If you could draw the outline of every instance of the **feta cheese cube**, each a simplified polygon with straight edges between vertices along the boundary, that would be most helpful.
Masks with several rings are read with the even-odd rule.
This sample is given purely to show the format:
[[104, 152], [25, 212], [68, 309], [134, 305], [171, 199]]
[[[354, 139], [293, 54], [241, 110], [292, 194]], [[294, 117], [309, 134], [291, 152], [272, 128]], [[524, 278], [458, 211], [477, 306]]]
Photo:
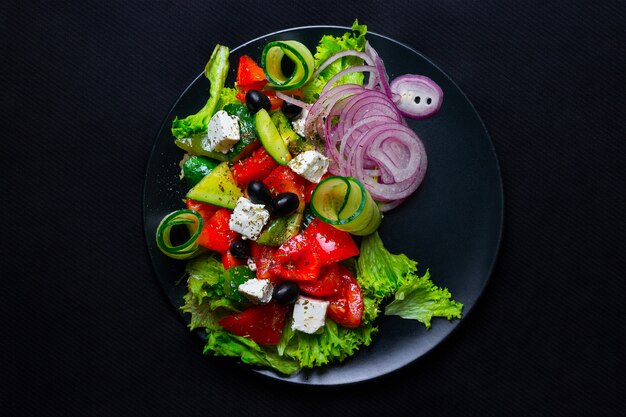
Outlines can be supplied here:
[[296, 118], [292, 120], [292, 127], [295, 132], [299, 135], [303, 137], [305, 136], [304, 133], [305, 124], [309, 111], [303, 108], [300, 114], [297, 118]]
[[209, 151], [228, 153], [231, 148], [240, 140], [239, 119], [237, 116], [231, 116], [223, 110], [220, 110], [213, 115], [208, 124], [207, 135], [202, 141], [202, 148]]
[[311, 298], [300, 296], [294, 304], [292, 330], [297, 330], [305, 333], [312, 334], [324, 326], [325, 323], [326, 311], [330, 301], [319, 300]]
[[244, 239], [257, 240], [263, 228], [270, 218], [270, 214], [263, 204], [254, 204], [244, 197], [240, 197], [230, 217], [229, 226], [231, 230], [241, 234]]
[[238, 291], [254, 304], [266, 304], [271, 300], [273, 292], [273, 287], [269, 280], [253, 278], [246, 281], [238, 286]]
[[288, 163], [288, 166], [295, 172], [311, 182], [318, 183], [323, 175], [325, 174], [329, 166], [329, 160], [322, 154], [314, 150], [309, 150], [299, 154]]

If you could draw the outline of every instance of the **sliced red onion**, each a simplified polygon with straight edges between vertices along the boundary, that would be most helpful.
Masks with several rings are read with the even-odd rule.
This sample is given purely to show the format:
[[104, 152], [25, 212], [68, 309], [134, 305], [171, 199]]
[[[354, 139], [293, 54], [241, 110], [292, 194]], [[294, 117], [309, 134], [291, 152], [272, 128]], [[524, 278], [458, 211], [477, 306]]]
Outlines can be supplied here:
[[283, 93], [284, 92], [276, 91], [276, 96], [280, 98], [286, 102], [290, 103], [304, 109], [309, 110], [310, 110], [311, 106], [311, 105], [300, 100]]
[[353, 56], [361, 59], [368, 65], [373, 66], [374, 62], [368, 54], [354, 50], [345, 50], [337, 53], [328, 58], [313, 74], [310, 79], [315, 80], [320, 74], [320, 73], [330, 65], [339, 59], [349, 56]]
[[367, 41], [365, 48], [365, 52], [374, 60], [374, 64], [377, 70], [379, 83], [383, 92], [387, 97], [392, 98], [392, 92], [389, 85], [388, 76], [382, 60], [377, 53], [373, 47]]
[[[389, 118], [385, 122], [390, 122], [394, 123], [399, 122], [402, 118], [395, 106], [385, 95], [377, 91], [365, 91], [357, 95], [352, 96], [341, 103], [345, 103], [339, 117], [340, 122], [337, 126], [337, 133], [342, 136], [356, 123], [367, 118], [379, 116]], [[362, 125], [361, 130], [366, 130], [374, 127], [379, 122], [376, 120], [371, 123]]]
[[426, 76], [416, 75], [404, 75], [394, 79], [390, 85], [394, 102], [402, 114], [413, 119], [421, 119], [429, 117], [438, 112], [443, 102], [443, 92], [439, 86], [432, 80]]
[[316, 102], [312, 105], [305, 121], [305, 125], [304, 132], [306, 137], [313, 136], [316, 130], [316, 125], [322, 114], [328, 107], [332, 107], [338, 101], [347, 96], [364, 91], [364, 87], [354, 84], [345, 84], [336, 87], [320, 95]]
[[[351, 175], [359, 179], [370, 192], [373, 198], [378, 201], [389, 202], [407, 197], [416, 190], [424, 178], [427, 167], [427, 158], [423, 144], [417, 135], [409, 128], [403, 125], [397, 124], [392, 126], [388, 125], [381, 125], [369, 131], [361, 136], [358, 146], [354, 146], [347, 158], [348, 162], [354, 162], [349, 171]], [[369, 176], [365, 175], [364, 158], [366, 152], [373, 154], [369, 148], [373, 148], [374, 157], [378, 160], [379, 164], [390, 171], [396, 179], [405, 178], [399, 182], [389, 183], [382, 183]], [[385, 157], [382, 151], [387, 141], [391, 143], [398, 141], [404, 144], [411, 153], [408, 166], [396, 172], [398, 168], [396, 164]]]
[[360, 66], [355, 66], [347, 68], [334, 75], [324, 86], [321, 92], [321, 95], [333, 87], [335, 83], [345, 76], [353, 73], [360, 72], [370, 72], [374, 73], [377, 71], [376, 67], [367, 65], [358, 65]]
[[[329, 159], [329, 172], [335, 175], [351, 176], [359, 179], [379, 204], [381, 211], [388, 211], [396, 207], [419, 187], [427, 171], [427, 158], [423, 143], [414, 131], [408, 127], [403, 115], [415, 118], [427, 117], [440, 107], [443, 94], [437, 85], [428, 78], [419, 76], [407, 76], [399, 77], [389, 84], [383, 61], [370, 45], [366, 44], [365, 54], [345, 51], [330, 58], [315, 72], [314, 77], [338, 59], [347, 56], [355, 56], [363, 59], [367, 65], [359, 65], [348, 68], [336, 74], [326, 83], [317, 101], [310, 106], [305, 125], [305, 136], [318, 134], [325, 144], [324, 153]], [[364, 87], [353, 84], [334, 85], [342, 78], [354, 72], [369, 72], [369, 79]], [[425, 95], [428, 90], [433, 94], [424, 100], [429, 111], [416, 111], [415, 92]], [[415, 87], [416, 80], [420, 81], [419, 87]]]

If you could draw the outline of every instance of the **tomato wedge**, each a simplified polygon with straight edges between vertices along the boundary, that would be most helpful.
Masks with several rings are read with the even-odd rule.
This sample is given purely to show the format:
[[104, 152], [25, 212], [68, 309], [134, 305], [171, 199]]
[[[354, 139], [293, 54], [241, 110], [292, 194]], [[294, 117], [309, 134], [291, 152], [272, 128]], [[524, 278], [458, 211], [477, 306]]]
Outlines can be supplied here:
[[253, 152], [251, 156], [235, 163], [231, 169], [233, 176], [239, 187], [245, 190], [248, 183], [253, 180], [257, 180], [262, 181], [276, 169], [279, 165], [262, 146]]
[[275, 345], [279, 343], [288, 309], [288, 306], [279, 305], [275, 303], [252, 307], [247, 309], [240, 313], [237, 313], [226, 316], [219, 320], [219, 324], [226, 330], [236, 335], [249, 338], [258, 344], [269, 345]]
[[322, 268], [317, 279], [313, 281], [302, 281], [298, 282], [300, 290], [310, 295], [320, 297], [331, 296], [337, 296], [341, 294], [343, 282], [342, 276], [344, 275], [346, 268], [342, 265], [338, 263], [333, 263]]
[[300, 200], [300, 209], [304, 209], [304, 194], [307, 181], [302, 177], [294, 172], [287, 166], [279, 165], [262, 181], [268, 186], [273, 197], [274, 197], [281, 193], [287, 192], [291, 192], [296, 194]]
[[209, 220], [220, 208], [220, 207], [206, 203], [200, 202], [190, 199], [186, 199], [186, 208], [198, 212], [201, 216], [205, 222]]
[[261, 90], [266, 83], [268, 82], [263, 70], [252, 58], [247, 55], [242, 55], [239, 59], [236, 77], [236, 81], [237, 87], [244, 89], [257, 89]]
[[359, 255], [359, 250], [357, 246], [349, 233], [340, 230], [316, 218], [315, 218], [303, 232], [308, 238], [316, 240], [319, 247], [319, 259], [323, 266], [355, 256]]
[[256, 266], [256, 276], [260, 279], [270, 279], [273, 285], [276, 281], [276, 275], [271, 272], [272, 267], [275, 262], [275, 253], [277, 248], [265, 245], [261, 245], [251, 240], [250, 245], [250, 254]]
[[312, 281], [317, 279], [321, 268], [316, 240], [307, 239], [304, 234], [299, 234], [289, 239], [278, 248], [275, 254], [275, 261], [271, 267], [270, 272], [285, 279], [300, 281]]
[[230, 211], [220, 207], [186, 198], [186, 207], [197, 212], [201, 215], [204, 224], [200, 234], [197, 239], [197, 243], [205, 248], [223, 253], [227, 251], [231, 243], [237, 236], [236, 232], [231, 231], [229, 227]]
[[231, 212], [227, 209], [223, 208], [216, 211], [214, 215], [204, 223], [202, 231], [197, 240], [198, 244], [210, 250], [213, 250], [223, 254], [229, 249], [231, 243], [237, 238], [238, 234], [230, 229], [229, 224]]
[[357, 282], [347, 268], [343, 267], [342, 265], [338, 264], [340, 266], [342, 282], [338, 293], [328, 297], [330, 303], [327, 312], [328, 317], [343, 327], [351, 328], [355, 328], [360, 325], [363, 312], [363, 300], [361, 290]]

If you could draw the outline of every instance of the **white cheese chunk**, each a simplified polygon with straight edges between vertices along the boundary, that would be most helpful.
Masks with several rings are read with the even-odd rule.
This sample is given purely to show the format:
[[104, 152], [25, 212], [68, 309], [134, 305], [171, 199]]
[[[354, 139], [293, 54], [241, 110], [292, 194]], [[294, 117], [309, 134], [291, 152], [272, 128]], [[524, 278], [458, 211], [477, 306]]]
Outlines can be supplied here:
[[239, 119], [237, 116], [231, 116], [223, 110], [220, 110], [213, 115], [208, 125], [207, 136], [202, 141], [202, 148], [209, 151], [226, 153], [240, 140]]
[[324, 326], [325, 322], [326, 312], [329, 302], [327, 301], [300, 296], [294, 304], [292, 330], [297, 330], [305, 333], [312, 334], [314, 333]]
[[273, 287], [269, 280], [253, 278], [246, 281], [238, 286], [238, 291], [254, 304], [266, 304], [272, 299]]
[[323, 175], [327, 172], [329, 165], [329, 160], [324, 155], [317, 151], [313, 150], [309, 150], [299, 154], [288, 163], [288, 166], [295, 172], [309, 181], [314, 183], [318, 183]]
[[243, 239], [257, 240], [263, 228], [270, 218], [270, 214], [263, 204], [254, 204], [244, 197], [240, 197], [231, 215], [229, 223], [230, 229], [242, 235]]
[[295, 132], [299, 135], [303, 137], [305, 136], [304, 133], [305, 124], [307, 116], [309, 112], [305, 109], [302, 109], [300, 115], [296, 118], [292, 120], [292, 127]]

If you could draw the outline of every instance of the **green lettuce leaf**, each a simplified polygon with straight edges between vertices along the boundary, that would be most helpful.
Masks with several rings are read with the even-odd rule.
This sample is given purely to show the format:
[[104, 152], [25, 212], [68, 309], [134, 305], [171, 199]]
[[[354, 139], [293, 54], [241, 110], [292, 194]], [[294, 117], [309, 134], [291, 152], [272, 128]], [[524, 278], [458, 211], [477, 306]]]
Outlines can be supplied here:
[[403, 254], [392, 254], [385, 248], [381, 239], [377, 232], [363, 238], [360, 249], [360, 254], [357, 264], [357, 276], [356, 278], [364, 293], [379, 301], [386, 297], [393, 295], [403, 285], [407, 282], [415, 272], [417, 268], [417, 263]]
[[237, 89], [233, 88], [225, 87], [221, 90], [219, 104], [219, 109], [224, 109], [224, 107], [230, 104], [235, 104], [240, 105], [243, 103], [238, 99], [236, 97]]
[[393, 301], [386, 306], [385, 315], [397, 315], [403, 318], [417, 320], [425, 325], [427, 329], [431, 327], [431, 317], [444, 317], [450, 320], [454, 318], [460, 319], [462, 314], [463, 304], [462, 304], [451, 299], [451, 294], [447, 288], [442, 288], [438, 287], [431, 281], [428, 270], [423, 277], [414, 276], [398, 290]]
[[183, 119], [176, 117], [172, 123], [171, 129], [173, 136], [179, 139], [206, 132], [210, 118], [212, 117], [216, 110], [229, 69], [229, 47], [217, 44], [205, 68], [205, 76], [210, 82], [210, 86], [209, 90], [210, 96], [203, 108], [196, 114], [190, 115]]
[[188, 289], [192, 296], [196, 299], [198, 303], [202, 303], [204, 298], [222, 298], [224, 294], [223, 284], [225, 279], [223, 266], [221, 262], [213, 256], [209, 254], [205, 254], [192, 259], [186, 264], [186, 272], [188, 275]]
[[183, 298], [185, 302], [181, 309], [182, 311], [191, 315], [189, 326], [190, 330], [203, 328], [208, 330], [215, 329], [221, 329], [221, 327], [218, 323], [219, 319], [230, 313], [228, 310], [219, 310], [215, 308], [208, 302], [199, 302], [191, 292], [188, 292]]
[[204, 348], [204, 353], [219, 356], [224, 356], [239, 357], [243, 363], [254, 366], [259, 366], [268, 368], [272, 368], [284, 374], [293, 374], [301, 369], [296, 360], [281, 355], [276, 351], [276, 347], [266, 346], [262, 347], [253, 341], [247, 338], [234, 335], [227, 331], [211, 331], [207, 333], [207, 342]]
[[355, 329], [349, 329], [339, 326], [328, 318], [323, 329], [319, 334], [308, 334], [291, 329], [291, 320], [287, 320], [278, 348], [278, 354], [295, 359], [301, 367], [306, 368], [327, 364], [333, 361], [342, 361], [353, 354], [363, 345], [367, 346], [371, 343], [373, 334], [377, 333], [377, 328], [369, 324], [365, 324]]
[[[358, 20], [355, 20], [352, 26], [352, 32], [346, 32], [343, 36], [339, 37], [328, 35], [323, 36], [316, 48], [316, 52], [314, 55], [315, 68], [317, 68], [330, 57], [339, 52], [346, 50], [351, 50], [364, 51], [366, 42], [365, 36], [367, 32], [367, 25], [358, 25]], [[311, 80], [301, 88], [304, 94], [304, 100], [310, 103], [316, 100], [327, 81], [342, 70], [355, 65], [360, 65], [364, 62], [359, 58], [355, 57], [345, 57], [336, 61], [321, 72], [319, 76]], [[352, 83], [362, 85], [364, 78], [363, 73], [353, 73], [342, 77], [338, 84]]]

